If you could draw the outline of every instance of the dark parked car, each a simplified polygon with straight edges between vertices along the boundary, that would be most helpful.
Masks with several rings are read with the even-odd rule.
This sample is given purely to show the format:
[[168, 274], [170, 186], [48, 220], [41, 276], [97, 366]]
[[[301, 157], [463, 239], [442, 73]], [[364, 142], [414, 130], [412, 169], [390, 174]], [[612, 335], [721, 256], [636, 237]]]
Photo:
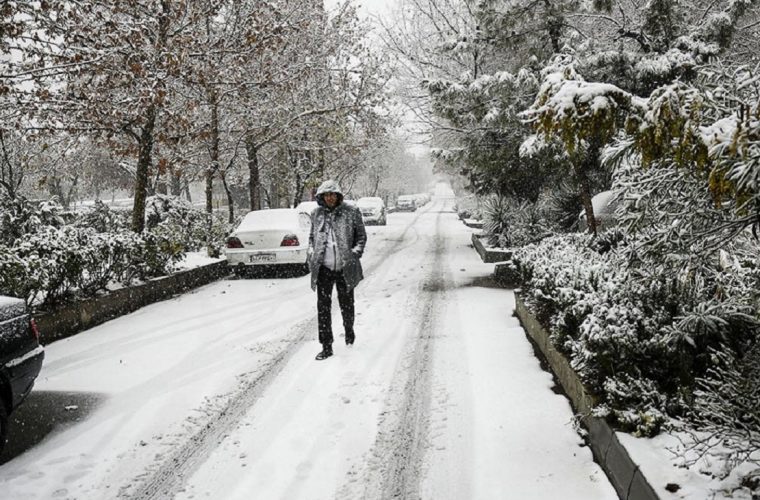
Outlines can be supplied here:
[[25, 302], [20, 299], [0, 295], [0, 452], [6, 442], [8, 430], [8, 417], [22, 402], [31, 391], [35, 380], [40, 371], [45, 352], [39, 342], [39, 333], [33, 320], [27, 311]]

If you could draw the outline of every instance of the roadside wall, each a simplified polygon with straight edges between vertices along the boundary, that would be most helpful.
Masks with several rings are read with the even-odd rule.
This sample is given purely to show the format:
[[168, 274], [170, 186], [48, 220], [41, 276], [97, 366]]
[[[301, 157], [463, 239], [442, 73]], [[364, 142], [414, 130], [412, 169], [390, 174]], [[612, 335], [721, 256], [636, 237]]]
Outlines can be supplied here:
[[661, 500], [641, 471], [638, 465], [634, 463], [627, 451], [618, 440], [616, 434], [604, 419], [591, 416], [590, 412], [594, 404], [594, 398], [586, 389], [566, 358], [551, 344], [548, 333], [526, 307], [520, 295], [515, 293], [516, 303], [515, 314], [532, 340], [537, 344], [576, 410], [580, 415], [581, 423], [587, 428], [589, 443], [597, 462], [601, 465], [617, 492], [620, 500]]

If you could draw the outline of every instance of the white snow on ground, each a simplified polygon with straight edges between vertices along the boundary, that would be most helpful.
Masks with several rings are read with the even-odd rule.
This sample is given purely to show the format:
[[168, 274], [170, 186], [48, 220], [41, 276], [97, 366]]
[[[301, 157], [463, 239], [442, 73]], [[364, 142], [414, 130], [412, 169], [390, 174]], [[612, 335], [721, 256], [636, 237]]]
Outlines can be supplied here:
[[[755, 467], [747, 462], [735, 467], [731, 463], [732, 470], [730, 475], [726, 477], [725, 463], [721, 460], [709, 457], [696, 457], [694, 453], [684, 452], [684, 443], [688, 443], [690, 438], [682, 433], [671, 434], [663, 433], [653, 438], [637, 438], [629, 434], [617, 432], [617, 437], [624, 446], [635, 463], [640, 464], [642, 472], [663, 500], [679, 499], [694, 500], [753, 500], [752, 495], [746, 488], [742, 488], [740, 478], [750, 473]], [[683, 467], [686, 455], [693, 462], [687, 467]], [[665, 489], [668, 484], [677, 486], [676, 491], [669, 491]]]
[[319, 348], [316, 339], [316, 299], [305, 277], [290, 279], [225, 280], [143, 309], [47, 347], [45, 365], [34, 391], [67, 391], [75, 397], [77, 393], [102, 394], [105, 399], [93, 413], [47, 437], [39, 445], [0, 467], [0, 499], [95, 499], [128, 497], [188, 438], [218, 418], [218, 411], [237, 389], [289, 342], [294, 331], [304, 327], [313, 332], [308, 341], [294, 344], [292, 355], [247, 411], [219, 438], [219, 444], [190, 469], [175, 498], [262, 499], [380, 498], [395, 476], [388, 475], [404, 442], [399, 437], [410, 423], [415, 432], [410, 462], [415, 474], [400, 470], [410, 489], [424, 499], [614, 499], [613, 489], [572, 427], [572, 411], [567, 400], [551, 391], [551, 377], [541, 369], [520, 326], [512, 316], [514, 298], [510, 291], [486, 286], [494, 265], [482, 264], [469, 244], [470, 232], [448, 208], [454, 200], [438, 200], [416, 213], [388, 215], [388, 226], [368, 228], [369, 242], [363, 262], [367, 279], [357, 288], [356, 346], [344, 347], [338, 303], [334, 306], [335, 356], [320, 363], [313, 359]]
[[191, 252], [187, 252], [184, 258], [173, 267], [177, 270], [181, 270], [199, 267], [223, 260], [225, 258], [221, 257], [217, 258], [208, 256], [208, 252], [204, 250], [205, 251]]
[[[439, 322], [437, 348], [433, 357], [436, 363], [432, 420], [433, 434], [429, 451], [430, 473], [423, 484], [424, 498], [604, 499], [617, 498], [603, 471], [593, 461], [592, 455], [573, 428], [573, 413], [567, 399], [552, 392], [553, 381], [550, 374], [542, 370], [519, 322], [512, 314], [515, 295], [509, 290], [486, 288], [479, 284], [493, 269], [493, 265], [480, 262], [467, 237], [458, 227], [447, 227], [451, 248], [448, 254], [448, 264], [455, 284]], [[508, 484], [509, 495], [498, 495]]]

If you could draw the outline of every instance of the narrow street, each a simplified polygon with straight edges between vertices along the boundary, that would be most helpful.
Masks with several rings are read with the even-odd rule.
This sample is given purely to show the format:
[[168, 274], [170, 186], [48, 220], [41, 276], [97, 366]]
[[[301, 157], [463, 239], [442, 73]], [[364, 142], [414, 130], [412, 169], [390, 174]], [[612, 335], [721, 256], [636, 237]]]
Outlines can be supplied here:
[[356, 345], [344, 346], [339, 309], [334, 303], [335, 356], [323, 362], [316, 362], [316, 295], [310, 290], [308, 278], [225, 280], [146, 308], [51, 345], [28, 408], [38, 408], [51, 401], [67, 415], [41, 442], [0, 467], [0, 499], [165, 499], [359, 499], [411, 498], [434, 499], [615, 499], [615, 492], [575, 430], [568, 401], [554, 392], [551, 375], [542, 370], [513, 312], [514, 293], [491, 285], [492, 264], [482, 264], [470, 243], [471, 230], [463, 225], [452, 210], [453, 195], [440, 185], [436, 197], [418, 212], [389, 214], [387, 226], [368, 226], [367, 251], [363, 259], [366, 279], [356, 290]]

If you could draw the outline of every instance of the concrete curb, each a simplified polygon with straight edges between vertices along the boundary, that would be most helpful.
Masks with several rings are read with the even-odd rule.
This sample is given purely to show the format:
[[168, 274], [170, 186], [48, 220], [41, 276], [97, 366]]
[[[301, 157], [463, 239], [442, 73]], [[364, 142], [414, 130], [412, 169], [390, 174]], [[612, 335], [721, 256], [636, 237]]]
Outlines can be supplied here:
[[207, 284], [229, 274], [226, 259], [208, 265], [186, 270], [139, 285], [112, 291], [106, 295], [69, 304], [50, 312], [43, 312], [34, 316], [40, 332], [41, 343], [46, 344], [70, 336], [119, 316], [132, 312], [146, 305], [169, 298], [181, 292]]
[[472, 219], [462, 219], [463, 223], [468, 227], [478, 229], [482, 229], [483, 227], [483, 222], [478, 220]]
[[500, 250], [486, 249], [479, 234], [473, 233], [471, 238], [473, 245], [480, 256], [484, 263], [493, 263], [503, 261], [510, 260], [513, 252], [505, 250]]
[[605, 420], [589, 415], [596, 399], [586, 389], [566, 358], [552, 346], [549, 334], [526, 307], [522, 300], [516, 292], [515, 297], [516, 304], [515, 313], [528, 334], [538, 346], [571, 401], [574, 408], [581, 416], [581, 422], [588, 431], [589, 443], [596, 460], [606, 473], [621, 500], [661, 500], [639, 468], [619, 441], [614, 431]]

